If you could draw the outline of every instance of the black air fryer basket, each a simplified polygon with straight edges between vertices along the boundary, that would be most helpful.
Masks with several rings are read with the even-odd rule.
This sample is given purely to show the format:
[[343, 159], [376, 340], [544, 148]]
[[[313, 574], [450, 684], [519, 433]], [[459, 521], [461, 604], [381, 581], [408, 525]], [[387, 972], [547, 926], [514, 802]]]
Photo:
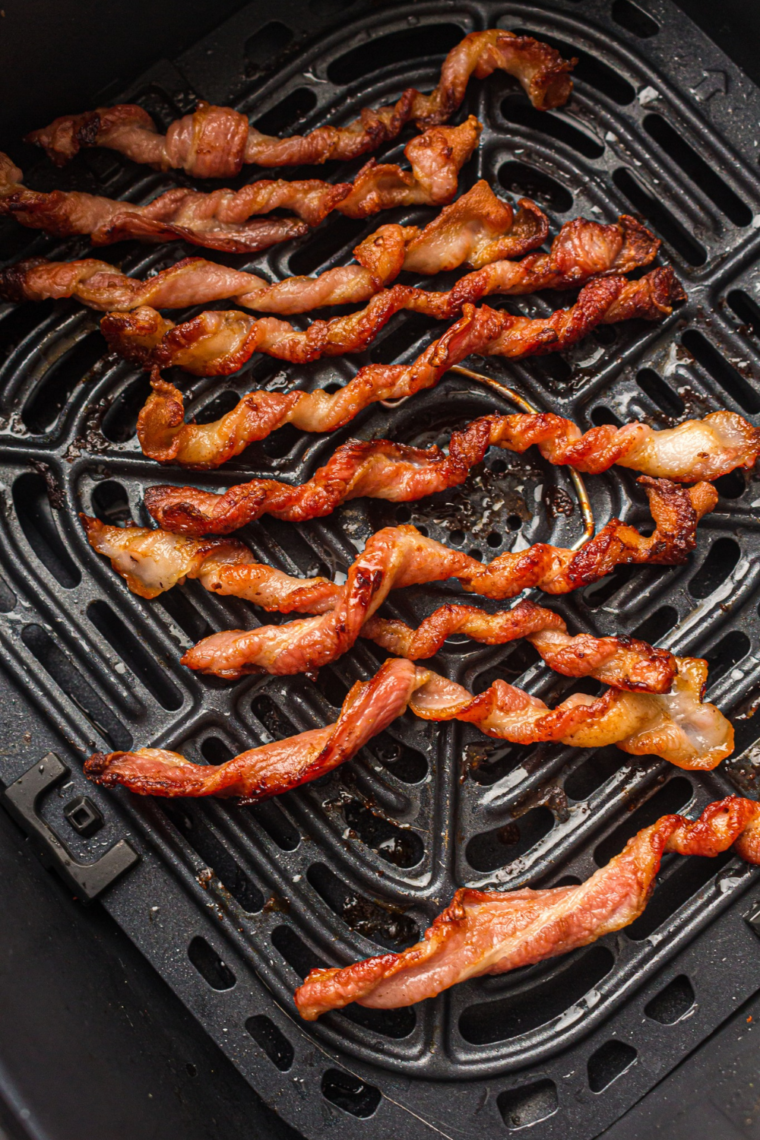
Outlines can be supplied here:
[[[217, 763], [245, 748], [331, 721], [352, 682], [377, 670], [379, 653], [365, 642], [313, 679], [254, 677], [229, 685], [181, 668], [180, 652], [211, 630], [255, 624], [261, 616], [239, 601], [211, 596], [193, 581], [148, 603], [132, 595], [88, 545], [76, 514], [147, 524], [142, 492], [151, 483], [189, 480], [142, 457], [135, 435], [136, 415], [148, 392], [147, 376], [107, 353], [94, 314], [68, 301], [0, 307], [0, 449], [3, 497], [0, 638], [7, 672], [57, 736], [54, 754], [18, 740], [0, 759], [7, 806], [80, 898], [97, 898], [263, 1099], [308, 1140], [537, 1137], [541, 1140], [590, 1140], [622, 1115], [758, 989], [760, 945], [749, 919], [760, 902], [758, 872], [735, 858], [667, 860], [648, 910], [632, 926], [569, 955], [505, 975], [471, 981], [416, 1007], [388, 1012], [351, 1007], [307, 1025], [295, 1013], [291, 993], [312, 966], [350, 961], [412, 944], [460, 886], [539, 887], [586, 878], [641, 827], [674, 810], [692, 812], [730, 792], [757, 796], [754, 711], [760, 694], [760, 482], [741, 471], [719, 479], [720, 506], [700, 524], [697, 550], [685, 567], [621, 570], [585, 590], [552, 601], [574, 631], [632, 634], [710, 661], [709, 697], [736, 720], [737, 754], [712, 774], [693, 774], [618, 751], [499, 745], [464, 725], [427, 725], [406, 715], [330, 776], [259, 806], [145, 799], [88, 785], [81, 762], [94, 751], [153, 745], [178, 749], [195, 761]], [[493, 26], [528, 32], [579, 58], [572, 100], [560, 110], [540, 114], [503, 73], [470, 85], [459, 118], [473, 113], [485, 124], [480, 146], [461, 176], [464, 189], [483, 176], [502, 194], [535, 197], [557, 228], [576, 214], [607, 221], [633, 212], [655, 230], [689, 297], [664, 323], [604, 326], [568, 353], [515, 363], [496, 358], [470, 363], [582, 426], [642, 419], [659, 428], [724, 407], [760, 423], [760, 186], [757, 149], [760, 93], [668, 0], [536, 4], [465, 0], [366, 6], [322, 0], [309, 6], [250, 4], [174, 61], [161, 60], [114, 99], [140, 102], [164, 126], [203, 99], [235, 106], [267, 133], [284, 134], [352, 121], [363, 107], [393, 102], [407, 85], [431, 89], [445, 53], [467, 32]], [[568, 475], [536, 456], [492, 452], [461, 489], [402, 507], [360, 500], [300, 527], [265, 518], [241, 532], [257, 558], [292, 573], [341, 575], [373, 529], [409, 520], [432, 537], [486, 557], [540, 540], [570, 545], [582, 528]], [[478, 415], [510, 405], [459, 375], [449, 374], [437, 388], [393, 409], [375, 406], [329, 438], [283, 429], [197, 484], [214, 490], [259, 474], [301, 482], [351, 435], [429, 445]], [[343, 383], [365, 362], [411, 361], [441, 330], [438, 324], [401, 313], [366, 353], [296, 368], [261, 356], [230, 380], [182, 378], [191, 415], [211, 420], [252, 388]], [[441, 670], [477, 692], [499, 676], [555, 703], [573, 684], [539, 665], [525, 642], [497, 648], [453, 641], [436, 661]], [[60, 172], [27, 150], [25, 172], [32, 187], [86, 189], [141, 202], [180, 182], [94, 149]], [[228, 260], [271, 279], [346, 263], [355, 244], [380, 223], [330, 219], [310, 235], [254, 257]], [[645, 526], [649, 516], [634, 476], [619, 468], [586, 480], [598, 526], [614, 515]], [[81, 257], [85, 241], [62, 242], [2, 223], [2, 257]], [[192, 250], [128, 243], [104, 255], [142, 278]], [[393, 595], [387, 611], [415, 623], [457, 592], [443, 584]], [[488, 301], [534, 315], [570, 302], [565, 294]], [[382, 221], [426, 221], [434, 212], [418, 208], [383, 216]], [[353, 176], [358, 163], [324, 168], [335, 179]], [[411, 130], [381, 155], [396, 161]]]

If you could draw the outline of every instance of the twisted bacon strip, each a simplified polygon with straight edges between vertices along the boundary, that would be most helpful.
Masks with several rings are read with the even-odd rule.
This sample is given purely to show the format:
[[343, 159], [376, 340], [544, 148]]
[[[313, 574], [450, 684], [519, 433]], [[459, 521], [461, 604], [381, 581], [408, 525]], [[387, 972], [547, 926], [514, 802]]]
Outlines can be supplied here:
[[760, 864], [760, 806], [752, 800], [731, 796], [708, 805], [695, 822], [680, 815], [666, 815], [630, 839], [622, 852], [582, 884], [541, 890], [524, 889], [508, 892], [459, 889], [449, 906], [425, 933], [423, 940], [400, 954], [388, 953], [346, 967], [314, 969], [294, 995], [299, 1014], [308, 1021], [353, 1002], [372, 1008], [399, 1008], [433, 996], [461, 981], [488, 974], [499, 974], [583, 947], [630, 924], [645, 910], [664, 853], [713, 857], [733, 846], [736, 853], [749, 863]]
[[249, 750], [218, 766], [197, 765], [170, 750], [145, 748], [136, 752], [96, 753], [84, 765], [85, 772], [93, 781], [109, 787], [122, 784], [137, 793], [167, 796], [239, 796], [244, 804], [255, 803], [315, 779], [348, 760], [369, 740], [405, 711], [413, 687], [418, 683], [415, 668], [407, 660], [387, 660], [371, 681], [356, 683], [347, 695], [336, 723]]
[[634, 755], [658, 755], [685, 769], [712, 769], [733, 750], [733, 728], [715, 706], [699, 701], [707, 674], [706, 662], [691, 658], [677, 658], [678, 672], [672, 692], [666, 696], [608, 690], [600, 699], [576, 693], [551, 711], [542, 701], [500, 680], [478, 697], [440, 675], [399, 659], [389, 659], [370, 682], [358, 683], [349, 692], [337, 723], [241, 754], [225, 764], [210, 767], [193, 764], [177, 753], [154, 749], [94, 755], [84, 766], [88, 776], [110, 787], [119, 783], [140, 794], [174, 795], [241, 795], [247, 803], [282, 793], [322, 775], [348, 758], [408, 707], [420, 718], [431, 720], [456, 719], [476, 724], [487, 735], [524, 744], [549, 740], [584, 748], [614, 745]]
[[119, 105], [78, 115], [66, 115], [27, 136], [27, 140], [41, 146], [55, 163], [62, 166], [83, 147], [103, 146], [117, 151], [136, 161], [161, 169], [181, 168], [198, 177], [232, 177], [250, 162], [269, 167], [321, 163], [330, 159], [349, 160], [372, 151], [397, 136], [408, 121], [415, 120], [421, 128], [445, 123], [461, 104], [471, 74], [482, 80], [498, 69], [517, 77], [536, 108], [547, 109], [566, 103], [573, 86], [568, 74], [576, 61], [564, 61], [556, 50], [530, 37], [495, 29], [469, 34], [445, 57], [439, 84], [428, 97], [409, 87], [394, 106], [363, 110], [360, 118], [346, 127], [321, 127], [306, 135], [282, 139], [264, 135], [249, 125], [247, 117], [235, 110], [199, 102], [196, 112], [173, 122], [164, 136], [159, 133], [151, 117], [138, 105]]
[[[404, 152], [413, 170], [404, 172], [398, 165], [367, 163], [352, 182], [334, 184], [315, 179], [302, 181], [265, 180], [252, 183], [236, 191], [224, 189], [207, 193], [181, 188], [171, 189], [144, 206], [73, 191], [43, 193], [27, 189], [21, 184], [22, 174], [6, 155], [0, 153], [0, 215], [10, 215], [23, 225], [64, 237], [89, 233], [93, 245], [104, 245], [130, 238], [151, 242], [182, 239], [195, 245], [231, 252], [254, 252], [307, 232], [335, 209], [352, 218], [364, 218], [391, 207], [419, 204], [444, 205], [456, 195], [459, 171], [475, 149], [482, 126], [473, 116], [458, 127], [435, 127], [409, 141]], [[252, 218], [279, 208], [291, 209], [302, 218]]]
[[[258, 351], [295, 364], [366, 349], [394, 314], [404, 309], [446, 320], [464, 309], [468, 335], [460, 340], [458, 325], [439, 353], [437, 343], [430, 346], [430, 357], [437, 362], [448, 355], [453, 364], [471, 352], [515, 358], [567, 349], [597, 326], [635, 318], [660, 321], [685, 294], [670, 268], [655, 269], [637, 282], [615, 275], [587, 283], [572, 308], [556, 310], [546, 318], [530, 318], [483, 306], [478, 314], [470, 313], [467, 306], [486, 291], [499, 292], [503, 279], [508, 293], [510, 283], [518, 274], [512, 262], [500, 262], [462, 279], [449, 293], [431, 292], [398, 284], [375, 295], [363, 310], [344, 316], [312, 321], [304, 331], [272, 316], [255, 318], [238, 310], [206, 311], [178, 326], [150, 308], [108, 313], [99, 324], [110, 348], [125, 358], [146, 368], [177, 366], [197, 375], [228, 375], [237, 371]], [[459, 354], [454, 360], [450, 347], [452, 337], [459, 345]], [[369, 376], [387, 378], [387, 370], [374, 370]]]
[[650, 538], [615, 519], [577, 552], [539, 543], [523, 551], [502, 554], [487, 565], [424, 536], [413, 526], [386, 528], [372, 535], [349, 569], [345, 586], [339, 587], [325, 579], [299, 580], [255, 562], [249, 551], [236, 540], [194, 540], [155, 529], [110, 527], [81, 515], [92, 548], [109, 558], [133, 592], [150, 599], [188, 577], [197, 578], [213, 593], [240, 596], [267, 609], [320, 615], [282, 625], [216, 633], [202, 640], [183, 657], [184, 665], [231, 679], [256, 670], [283, 674], [313, 670], [343, 654], [361, 634], [395, 652], [418, 657], [433, 654], [447, 636], [459, 629], [489, 643], [503, 643], [516, 637], [529, 636], [549, 665], [570, 676], [592, 676], [621, 688], [667, 691], [674, 676], [673, 657], [640, 642], [568, 636], [560, 617], [527, 603], [504, 615], [488, 615], [462, 607], [444, 607], [427, 619], [415, 634], [402, 624], [372, 617], [392, 589], [457, 578], [466, 591], [502, 601], [534, 586], [556, 596], [596, 581], [622, 563], [675, 564], [683, 562], [694, 547], [698, 520], [715, 506], [717, 494], [709, 483], [685, 490], [669, 482], [643, 479], [656, 527]]
[[[383, 225], [367, 237], [352, 251], [358, 264], [333, 268], [316, 277], [297, 276], [270, 284], [258, 276], [199, 258], [187, 258], [141, 282], [123, 274], [106, 262], [90, 259], [54, 263], [40, 258], [28, 259], [0, 271], [0, 299], [16, 302], [73, 296], [89, 307], [106, 311], [127, 311], [143, 306], [177, 308], [231, 298], [244, 307], [272, 313], [295, 314], [330, 305], [365, 302], [404, 270], [430, 274], [453, 269], [465, 263], [477, 269], [497, 260], [518, 257], [542, 244], [548, 233], [548, 221], [542, 211], [529, 199], [520, 199], [517, 211], [494, 194], [486, 180], [479, 180], [472, 189], [444, 209], [422, 231], [418, 226]], [[565, 224], [550, 254], [558, 283], [566, 276], [571, 284], [582, 283], [582, 273], [597, 273], [613, 268], [622, 273], [653, 258], [659, 241], [631, 218], [619, 219], [624, 231], [616, 243], [618, 228], [580, 220]], [[539, 263], [522, 263], [529, 291], [549, 270], [543, 268], [547, 255], [539, 255]], [[576, 232], [580, 224], [585, 227], [582, 235]]]

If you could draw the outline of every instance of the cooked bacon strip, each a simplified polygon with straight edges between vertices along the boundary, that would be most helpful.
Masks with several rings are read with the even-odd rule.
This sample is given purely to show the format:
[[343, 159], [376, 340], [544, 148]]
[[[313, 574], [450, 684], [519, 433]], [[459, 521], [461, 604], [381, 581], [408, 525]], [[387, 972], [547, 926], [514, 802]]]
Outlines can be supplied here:
[[[487, 564], [424, 536], [413, 526], [387, 527], [372, 535], [348, 573], [357, 579], [378, 573], [394, 576], [393, 588], [457, 578], [466, 591], [497, 600], [508, 599], [531, 587], [558, 596], [594, 582], [622, 564], [683, 564], [695, 546], [697, 523], [717, 505], [718, 495], [712, 484], [701, 483], [687, 489], [666, 480], [638, 479], [647, 495], [656, 530], [644, 538], [636, 529], [614, 518], [577, 552], [539, 543], [523, 551], [504, 553]], [[337, 587], [324, 578], [296, 579], [256, 562], [243, 544], [233, 539], [193, 539], [165, 530], [134, 527], [112, 527], [81, 514], [91, 546], [109, 559], [133, 592], [150, 599], [188, 578], [198, 578], [209, 591], [246, 598], [268, 610], [283, 612], [326, 613], [345, 597], [347, 586]]]
[[294, 996], [297, 1009], [304, 1019], [313, 1020], [329, 1010], [342, 1008], [352, 1002], [372, 1008], [398, 1008], [432, 997], [460, 981], [488, 974], [499, 974], [583, 947], [630, 924], [645, 910], [664, 853], [713, 857], [733, 846], [736, 853], [749, 863], [760, 864], [760, 804], [733, 795], [708, 805], [695, 822], [681, 815], [666, 815], [630, 839], [622, 852], [582, 884], [541, 890], [524, 889], [508, 892], [461, 889], [418, 944], [398, 954], [388, 953], [342, 968], [313, 969]]
[[457, 628], [491, 644], [529, 635], [549, 666], [571, 676], [592, 675], [608, 684], [632, 690], [667, 691], [674, 674], [673, 657], [641, 642], [568, 636], [559, 616], [527, 603], [504, 615], [489, 615], [454, 605], [437, 610], [415, 633], [399, 622], [389, 622], [373, 617], [391, 589], [457, 578], [468, 592], [503, 600], [533, 586], [556, 596], [595, 581], [621, 563], [682, 563], [694, 545], [698, 520], [717, 503], [717, 493], [708, 483], [686, 490], [664, 481], [643, 479], [657, 529], [647, 538], [615, 519], [576, 553], [540, 543], [524, 551], [503, 554], [487, 565], [424, 536], [412, 526], [386, 528], [373, 535], [350, 567], [346, 584], [340, 588], [322, 578], [303, 581], [254, 562], [249, 550], [233, 540], [194, 540], [160, 530], [111, 527], [81, 515], [92, 548], [106, 556], [134, 592], [150, 599], [188, 577], [197, 578], [213, 593], [241, 596], [271, 611], [312, 613], [323, 616], [249, 631], [232, 630], [210, 635], [187, 653], [182, 661], [190, 667], [230, 678], [263, 670], [282, 674], [313, 670], [343, 654], [360, 635], [371, 638], [395, 653], [416, 657], [431, 655]]
[[239, 796], [244, 804], [255, 803], [314, 780], [351, 758], [365, 744], [405, 710], [413, 688], [420, 683], [415, 667], [407, 660], [387, 660], [371, 681], [356, 683], [345, 697], [338, 722], [246, 751], [222, 765], [201, 765], [190, 762], [178, 753], [162, 749], [143, 748], [135, 752], [95, 753], [84, 765], [85, 772], [93, 781], [109, 787], [121, 784], [136, 793], [166, 796]]
[[[618, 275], [593, 280], [586, 285], [571, 308], [556, 310], [546, 318], [530, 318], [483, 306], [473, 314], [467, 292], [479, 299], [490, 269], [492, 285], [499, 286], [498, 266], [491, 266], [461, 281], [450, 293], [430, 292], [398, 284], [375, 295], [364, 309], [349, 315], [314, 321], [303, 331], [273, 316], [256, 318], [238, 310], [206, 311], [178, 326], [147, 306], [131, 312], [108, 312], [99, 324], [110, 348], [125, 358], [146, 368], [177, 366], [197, 375], [228, 375], [238, 371], [257, 351], [297, 364], [365, 349], [394, 314], [404, 309], [447, 320], [464, 308], [468, 337], [459, 339], [460, 327], [450, 330], [464, 356], [472, 352], [516, 358], [564, 350], [577, 342], [597, 326], [635, 318], [660, 321], [685, 294], [670, 268], [655, 269], [636, 282]], [[451, 353], [449, 338], [440, 352], [436, 341], [428, 351], [435, 362]], [[513, 263], [498, 263], [507, 266], [507, 281], [512, 275]]]
[[439, 84], [428, 97], [409, 87], [394, 106], [363, 110], [360, 118], [346, 127], [323, 126], [305, 135], [282, 139], [265, 135], [249, 125], [247, 117], [237, 111], [200, 102], [195, 112], [173, 122], [163, 136], [148, 113], [137, 105], [126, 104], [58, 118], [47, 127], [29, 133], [27, 140], [43, 147], [57, 166], [66, 163], [83, 147], [110, 147], [133, 160], [163, 170], [181, 168], [195, 177], [233, 177], [248, 163], [271, 167], [354, 159], [397, 137], [407, 122], [415, 120], [421, 129], [446, 122], [462, 102], [471, 74], [482, 80], [498, 69], [516, 77], [537, 108], [550, 109], [566, 102], [573, 87], [569, 75], [575, 61], [565, 61], [554, 48], [527, 36], [517, 36], [497, 28], [468, 34], [445, 58]]
[[[16, 302], [73, 296], [93, 309], [128, 311], [139, 307], [178, 308], [231, 298], [244, 307], [272, 313], [294, 314], [325, 306], [365, 302], [396, 277], [402, 269], [429, 274], [454, 269], [465, 263], [477, 269], [499, 259], [519, 257], [542, 244], [548, 233], [548, 221], [542, 211], [528, 199], [519, 199], [517, 211], [494, 194], [486, 180], [482, 180], [423, 228], [390, 224], [379, 227], [352, 251], [358, 264], [331, 269], [316, 277], [297, 276], [272, 284], [257, 276], [199, 258], [187, 258], [141, 282], [125, 275], [106, 262], [91, 259], [59, 263], [33, 257], [0, 271], [0, 299]], [[616, 227], [579, 219], [564, 225], [549, 255], [539, 255], [539, 262], [522, 263], [531, 291], [547, 276], [552, 287], [559, 287], [564, 276], [572, 284], [583, 283], [573, 275], [579, 272], [589, 275], [607, 271], [625, 272], [652, 259], [660, 243], [642, 225], [625, 216]]]
[[[23, 225], [65, 237], [75, 234], [89, 234], [93, 245], [104, 245], [130, 238], [151, 242], [182, 239], [198, 246], [231, 252], [254, 252], [307, 232], [334, 210], [355, 218], [365, 218], [390, 207], [419, 204], [442, 205], [452, 200], [457, 191], [459, 171], [476, 147], [482, 125], [472, 116], [458, 127], [435, 127], [409, 141], [404, 152], [413, 170], [404, 172], [398, 165], [367, 163], [352, 182], [334, 184], [315, 179], [303, 181], [265, 180], [252, 183], [237, 191], [223, 189], [206, 193], [176, 187], [143, 206], [73, 191], [43, 193], [27, 189], [21, 184], [22, 174], [6, 155], [0, 153], [0, 215], [10, 215]], [[292, 209], [301, 218], [251, 218], [278, 208]]]
[[492, 615], [472, 606], [448, 604], [438, 608], [415, 629], [398, 620], [372, 616], [362, 625], [361, 636], [374, 641], [395, 656], [416, 660], [432, 657], [443, 647], [447, 638], [460, 633], [487, 645], [500, 645], [525, 637], [537, 650], [545, 662], [552, 670], [571, 677], [591, 677], [611, 687], [632, 691], [667, 693], [676, 677], [676, 661], [672, 654], [638, 639], [610, 637], [597, 638], [587, 634], [569, 635], [565, 622], [559, 614], [526, 600], [512, 609]]

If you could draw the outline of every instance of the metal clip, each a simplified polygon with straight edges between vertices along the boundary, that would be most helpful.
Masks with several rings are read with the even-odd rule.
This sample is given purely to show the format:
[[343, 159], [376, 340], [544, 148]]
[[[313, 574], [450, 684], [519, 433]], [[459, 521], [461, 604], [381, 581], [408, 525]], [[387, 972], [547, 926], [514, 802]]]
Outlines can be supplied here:
[[139, 855], [125, 839], [119, 840], [95, 862], [84, 864], [74, 858], [58, 835], [38, 813], [37, 804], [41, 794], [71, 772], [55, 753], [50, 752], [2, 792], [4, 805], [10, 814], [50, 860], [53, 867], [77, 895], [87, 900], [92, 900], [119, 876], [139, 860]]

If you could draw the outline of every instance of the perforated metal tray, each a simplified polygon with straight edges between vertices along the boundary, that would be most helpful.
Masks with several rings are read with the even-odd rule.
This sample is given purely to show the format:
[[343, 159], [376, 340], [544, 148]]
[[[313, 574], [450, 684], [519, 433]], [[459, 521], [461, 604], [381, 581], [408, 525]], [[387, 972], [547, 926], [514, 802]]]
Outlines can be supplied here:
[[[148, 521], [141, 500], [145, 485], [188, 478], [144, 460], [133, 434], [147, 387], [145, 377], [104, 352], [95, 315], [65, 302], [0, 309], [3, 498], [0, 639], [11, 672], [59, 731], [68, 782], [39, 801], [41, 815], [84, 863], [124, 837], [141, 857], [99, 898], [263, 1097], [307, 1137], [497, 1137], [532, 1124], [531, 1136], [586, 1139], [621, 1115], [756, 988], [760, 943], [745, 919], [760, 894], [757, 873], [734, 859], [667, 861], [649, 909], [630, 929], [569, 956], [500, 977], [473, 981], [409, 1010], [347, 1010], [306, 1026], [293, 1011], [291, 992], [312, 965], [345, 962], [413, 942], [460, 885], [543, 886], [586, 877], [636, 830], [666, 811], [697, 808], [734, 789], [756, 796], [754, 711], [758, 688], [758, 482], [737, 472], [719, 481], [721, 504], [701, 525], [697, 552], [685, 568], [619, 572], [587, 590], [552, 602], [578, 632], [629, 632], [711, 661], [709, 697], [737, 718], [737, 757], [708, 777], [618, 752], [498, 746], [467, 727], [424, 725], [406, 716], [331, 776], [260, 807], [152, 801], [92, 788], [81, 777], [81, 760], [95, 749], [161, 744], [213, 763], [253, 744], [329, 722], [352, 681], [376, 670], [379, 654], [364, 642], [317, 678], [248, 679], [232, 686], [191, 674], [177, 665], [181, 650], [210, 630], [259, 621], [250, 606], [210, 596], [193, 582], [149, 604], [133, 597], [88, 547], [76, 516], [82, 509], [109, 521]], [[285, 5], [265, 28], [254, 4], [174, 63], [159, 63], [127, 93], [167, 122], [201, 97], [232, 103], [274, 133], [352, 120], [360, 107], [392, 101], [406, 85], [433, 86], [443, 54], [467, 31], [494, 25], [530, 31], [581, 57], [572, 102], [560, 111], [538, 115], [504, 75], [471, 85], [461, 114], [476, 113], [485, 126], [481, 148], [463, 173], [463, 188], [484, 176], [503, 192], [534, 195], [557, 227], [576, 213], [611, 221], [621, 211], [639, 212], [656, 230], [688, 293], [688, 303], [660, 326], [635, 323], [601, 330], [568, 354], [515, 364], [489, 359], [481, 368], [582, 425], [642, 418], [659, 427], [724, 406], [758, 420], [760, 197], [755, 146], [759, 93], [670, 3], [650, 3], [647, 15], [626, 0], [535, 6], [484, 1], [403, 5], [342, 19], [339, 29], [301, 46], [298, 16]], [[373, 529], [410, 520], [434, 537], [487, 556], [536, 541], [570, 542], [581, 529], [578, 513], [562, 513], [572, 489], [565, 475], [537, 459], [498, 452], [461, 489], [408, 507], [358, 501], [298, 529], [267, 518], [241, 532], [258, 557], [293, 573], [342, 573]], [[259, 473], [302, 480], [348, 436], [385, 436], [419, 445], [444, 440], [453, 426], [501, 406], [495, 395], [451, 374], [435, 389], [391, 411], [375, 407], [329, 438], [307, 437], [285, 428], [200, 483], [214, 489]], [[250, 387], [342, 383], [365, 361], [412, 360], [441, 327], [400, 313], [367, 354], [296, 368], [262, 358], [228, 381], [182, 379], [192, 415], [212, 419]], [[434, 664], [477, 692], [499, 675], [553, 702], [570, 691], [572, 683], [538, 666], [523, 644], [493, 649], [452, 641]], [[379, 223], [329, 221], [311, 236], [252, 259], [230, 258], [270, 278], [344, 263], [353, 245]], [[91, 188], [141, 201], [174, 183], [95, 150], [61, 173], [42, 163], [29, 173], [31, 185]], [[619, 470], [587, 481], [598, 523], [616, 514], [645, 525], [648, 511], [632, 476]], [[75, 256], [84, 250], [3, 225], [3, 255]], [[184, 251], [178, 244], [149, 250], [129, 244], [105, 253], [137, 276], [171, 263]], [[394, 595], [386, 610], [415, 622], [456, 591], [443, 585]], [[67, 824], [62, 808], [85, 792], [104, 815], [106, 825], [88, 840]], [[513, 311], [544, 313], [569, 299], [545, 294], [504, 302]], [[9, 785], [37, 757], [31, 749], [0, 757], [2, 780]], [[417, 209], [382, 220], [426, 220], [432, 212]], [[283, 62], [268, 75], [259, 66], [284, 48]], [[329, 176], [347, 177], [354, 166], [331, 166]]]

